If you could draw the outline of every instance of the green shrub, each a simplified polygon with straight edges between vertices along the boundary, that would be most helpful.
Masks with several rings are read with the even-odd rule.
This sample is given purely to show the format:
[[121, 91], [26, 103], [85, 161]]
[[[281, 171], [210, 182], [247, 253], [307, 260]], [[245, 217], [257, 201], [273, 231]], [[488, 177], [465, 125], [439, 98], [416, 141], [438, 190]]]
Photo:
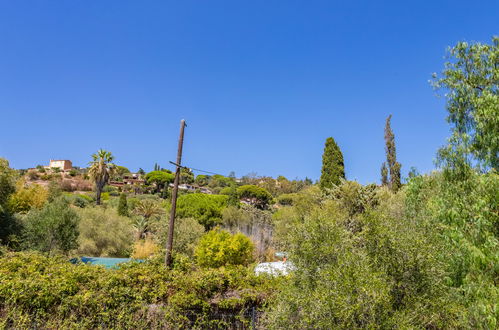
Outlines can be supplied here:
[[297, 195], [296, 193], [292, 193], [288, 194], [283, 194], [279, 196], [278, 196], [277, 200], [279, 204], [285, 206], [289, 206], [293, 204], [293, 202]]
[[28, 214], [24, 220], [24, 245], [29, 248], [44, 252], [51, 252], [58, 251], [67, 253], [69, 251], [77, 247], [77, 241], [79, 233], [78, 228], [78, 224], [80, 220], [77, 213], [69, 207], [68, 202], [62, 198], [59, 198], [54, 201], [45, 205], [41, 210], [33, 210]]
[[131, 251], [133, 242], [133, 227], [129, 218], [119, 216], [114, 209], [106, 209], [98, 207], [78, 209], [81, 219], [79, 227], [80, 232], [78, 253], [82, 255], [98, 257], [98, 256], [113, 257], [125, 257], [129, 255]]
[[196, 249], [195, 254], [198, 262], [201, 266], [208, 267], [219, 267], [227, 265], [247, 265], [253, 261], [254, 246], [250, 239], [243, 234], [239, 233], [233, 235], [224, 230], [214, 229], [204, 235], [201, 239]]

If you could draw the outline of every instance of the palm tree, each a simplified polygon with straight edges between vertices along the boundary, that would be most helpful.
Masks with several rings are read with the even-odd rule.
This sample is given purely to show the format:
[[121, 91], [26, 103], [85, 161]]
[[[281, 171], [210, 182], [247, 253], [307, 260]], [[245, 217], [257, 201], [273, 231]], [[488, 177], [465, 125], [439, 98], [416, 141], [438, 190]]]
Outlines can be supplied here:
[[104, 187], [108, 182], [110, 178], [115, 172], [115, 165], [111, 163], [114, 158], [110, 152], [102, 149], [101, 148], [98, 152], [92, 155], [93, 161], [89, 162], [90, 167], [89, 168], [88, 173], [91, 178], [95, 183], [96, 193], [96, 204], [100, 206], [100, 200], [102, 191]]
[[149, 232], [149, 222], [147, 218], [143, 217], [138, 217], [133, 225], [135, 229], [136, 235], [136, 239], [139, 240], [147, 237], [147, 236]]
[[148, 220], [153, 217], [155, 217], [163, 214], [164, 211], [162, 207], [157, 202], [150, 200], [142, 200], [138, 202], [137, 203], [133, 211], [133, 213], [142, 217]]

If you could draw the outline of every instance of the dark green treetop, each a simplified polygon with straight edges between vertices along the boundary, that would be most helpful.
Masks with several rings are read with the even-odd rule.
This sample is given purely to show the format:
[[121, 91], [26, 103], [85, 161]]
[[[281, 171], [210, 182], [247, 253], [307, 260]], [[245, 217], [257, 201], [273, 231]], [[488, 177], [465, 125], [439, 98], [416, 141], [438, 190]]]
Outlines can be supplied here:
[[344, 161], [342, 153], [339, 147], [333, 138], [329, 136], [326, 140], [324, 151], [322, 159], [322, 168], [320, 182], [320, 186], [322, 189], [331, 188], [335, 185], [338, 185], [345, 176], [344, 165]]

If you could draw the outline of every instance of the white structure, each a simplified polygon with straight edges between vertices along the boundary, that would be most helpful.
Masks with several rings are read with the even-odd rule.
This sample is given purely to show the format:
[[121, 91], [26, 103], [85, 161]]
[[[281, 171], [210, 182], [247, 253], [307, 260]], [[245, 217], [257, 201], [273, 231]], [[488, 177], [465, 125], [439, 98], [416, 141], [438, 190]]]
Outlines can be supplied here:
[[257, 275], [266, 273], [275, 276], [288, 275], [289, 273], [295, 269], [295, 267], [291, 262], [287, 261], [279, 261], [275, 262], [271, 262], [261, 263], [256, 266], [255, 270], [255, 274], [257, 274]]
[[62, 171], [67, 171], [72, 169], [72, 162], [69, 160], [50, 160], [50, 162], [48, 168], [58, 168]]

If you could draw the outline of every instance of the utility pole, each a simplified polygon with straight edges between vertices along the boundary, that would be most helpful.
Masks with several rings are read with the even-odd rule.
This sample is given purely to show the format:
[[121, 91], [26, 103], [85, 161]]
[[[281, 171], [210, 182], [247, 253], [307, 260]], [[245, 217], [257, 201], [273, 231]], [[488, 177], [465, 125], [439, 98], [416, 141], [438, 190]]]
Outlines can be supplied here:
[[174, 185], [172, 195], [172, 201], [170, 217], [169, 222], [169, 228], [166, 249], [165, 263], [167, 267], [170, 267], [172, 262], [173, 234], [174, 236], [174, 224], [176, 211], [176, 207], [178, 188], [180, 177], [181, 163], [182, 153], [184, 134], [184, 129], [186, 125], [185, 121], [183, 118], [180, 123], [180, 134], [179, 138], [176, 165], [176, 170], [175, 174]]

